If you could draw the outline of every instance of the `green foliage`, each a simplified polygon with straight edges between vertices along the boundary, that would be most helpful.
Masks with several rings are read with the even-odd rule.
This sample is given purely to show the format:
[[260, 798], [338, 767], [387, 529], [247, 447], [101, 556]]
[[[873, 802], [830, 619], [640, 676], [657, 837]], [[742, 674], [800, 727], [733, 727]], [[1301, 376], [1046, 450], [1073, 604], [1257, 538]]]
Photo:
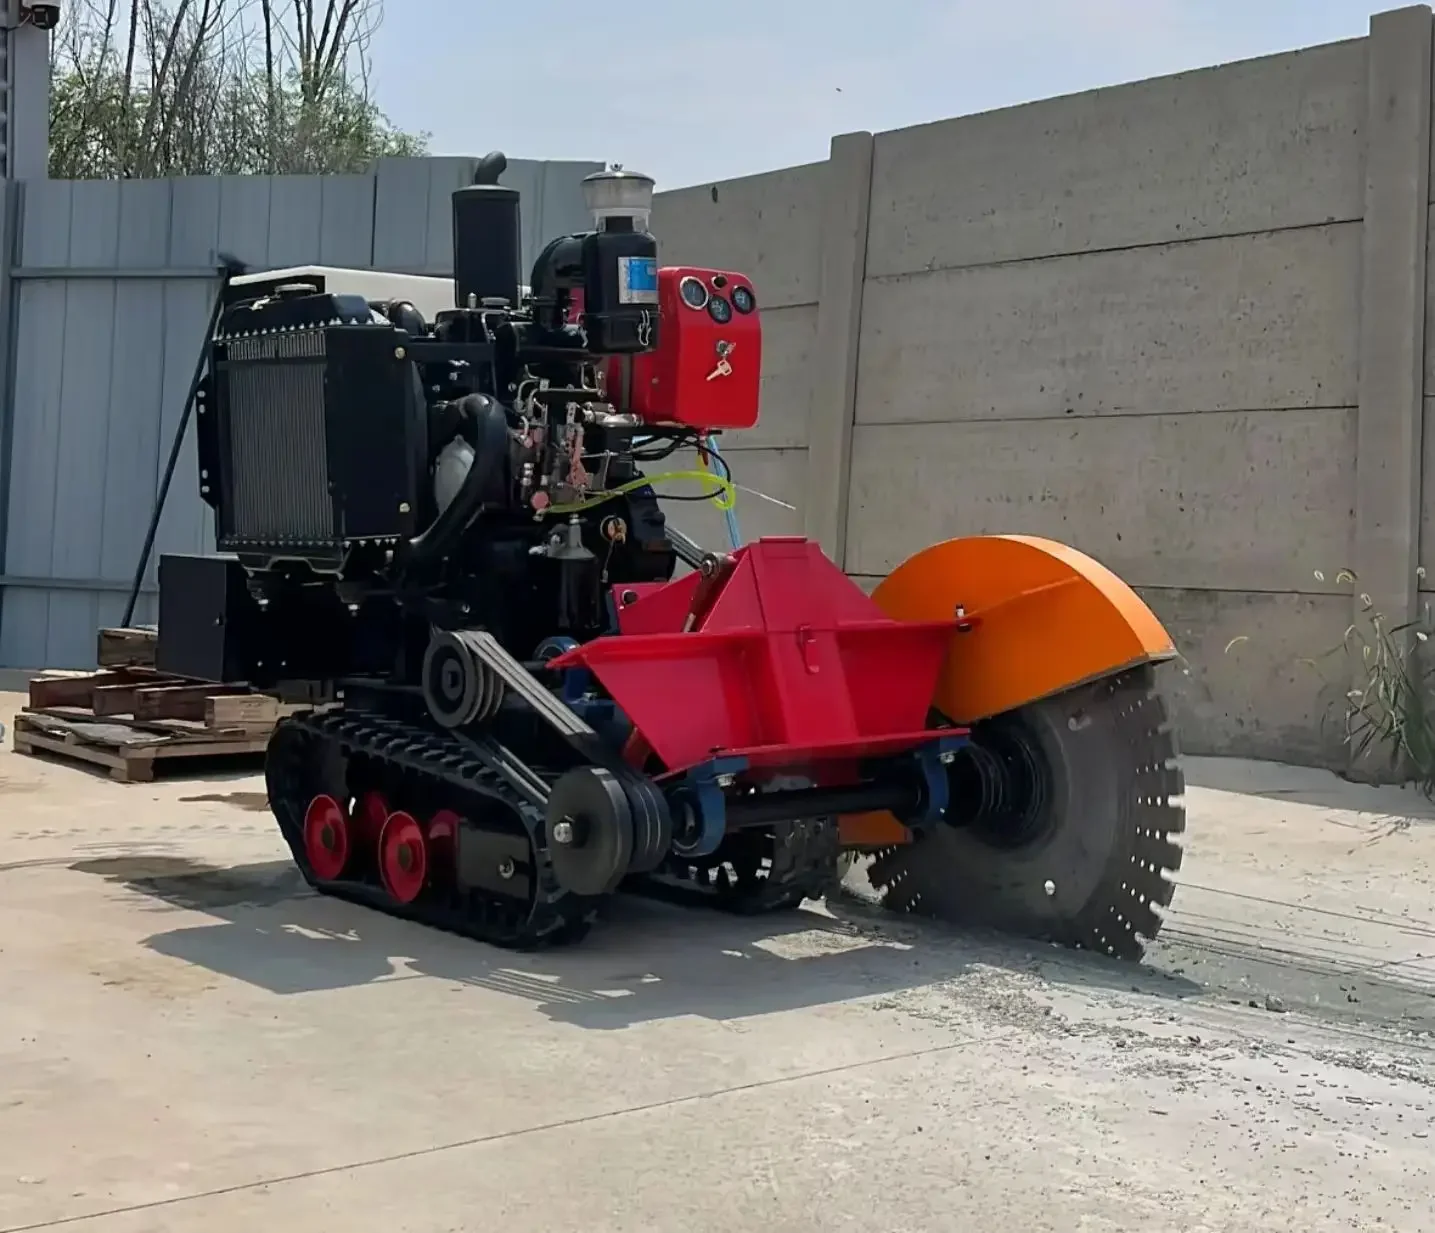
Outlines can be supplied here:
[[380, 157], [426, 154], [428, 136], [397, 130], [369, 95], [366, 47], [379, 16], [377, 0], [328, 0], [327, 11], [313, 0], [289, 0], [291, 24], [276, 0], [219, 0], [160, 2], [156, 0], [89, 0], [66, 10], [52, 62], [50, 176], [71, 179], [223, 174], [359, 173]]
[[1382, 767], [1389, 777], [1415, 782], [1428, 797], [1435, 797], [1435, 674], [1425, 650], [1435, 629], [1429, 604], [1424, 605], [1415, 620], [1392, 624], [1367, 594], [1354, 590], [1360, 583], [1353, 571], [1342, 569], [1335, 582], [1351, 585], [1356, 615], [1339, 645], [1304, 664], [1317, 669], [1339, 695], [1342, 735], [1355, 763]]
[[[273, 110], [241, 81], [228, 83], [196, 110], [162, 100], [154, 104], [146, 91], [136, 91], [126, 99], [119, 74], [102, 72], [84, 78], [74, 71], [54, 76], [52, 87], [49, 175], [56, 179], [82, 179], [215, 174], [280, 174], [361, 172], [383, 156], [417, 156], [427, 153], [426, 135], [396, 130], [373, 102], [346, 83], [317, 103], [307, 103], [289, 82], [277, 91]], [[144, 120], [153, 109], [170, 117], [146, 136]]]

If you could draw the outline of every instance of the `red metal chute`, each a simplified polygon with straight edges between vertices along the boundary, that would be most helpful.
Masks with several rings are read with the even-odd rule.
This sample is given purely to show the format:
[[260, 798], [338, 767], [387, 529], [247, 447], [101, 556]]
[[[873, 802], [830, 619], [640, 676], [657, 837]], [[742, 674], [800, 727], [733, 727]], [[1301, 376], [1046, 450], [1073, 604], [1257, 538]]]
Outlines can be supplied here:
[[737, 550], [714, 580], [694, 573], [666, 585], [624, 589], [619, 604], [620, 634], [593, 640], [553, 661], [552, 667], [585, 666], [594, 673], [670, 773], [683, 770], [718, 756], [742, 755], [755, 767], [791, 766], [898, 752], [936, 737], [926, 719], [956, 620], [902, 622], [888, 618], [814, 543], [802, 538], [770, 537]]

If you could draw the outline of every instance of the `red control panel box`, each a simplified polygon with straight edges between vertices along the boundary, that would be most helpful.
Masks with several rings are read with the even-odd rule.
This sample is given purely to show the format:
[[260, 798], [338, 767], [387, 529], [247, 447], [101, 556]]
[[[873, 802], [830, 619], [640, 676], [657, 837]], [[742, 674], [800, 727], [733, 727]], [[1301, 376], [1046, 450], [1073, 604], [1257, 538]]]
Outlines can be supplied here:
[[752, 280], [734, 272], [682, 266], [661, 268], [658, 274], [659, 338], [655, 351], [609, 361], [606, 369], [607, 395], [615, 405], [651, 424], [677, 425], [702, 430], [750, 428], [757, 423], [761, 372], [762, 331]]

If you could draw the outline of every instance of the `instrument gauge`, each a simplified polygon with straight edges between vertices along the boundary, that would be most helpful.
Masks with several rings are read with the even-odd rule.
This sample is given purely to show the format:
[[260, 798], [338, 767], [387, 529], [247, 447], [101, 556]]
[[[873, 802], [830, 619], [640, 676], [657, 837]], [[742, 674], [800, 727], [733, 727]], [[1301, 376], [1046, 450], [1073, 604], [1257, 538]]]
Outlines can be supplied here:
[[720, 296], [714, 295], [709, 298], [707, 308], [712, 319], [719, 324], [725, 324], [732, 319], [732, 307], [728, 300]]
[[707, 289], [699, 279], [691, 276], [687, 276], [681, 280], [679, 287], [680, 296], [685, 304], [692, 309], [700, 310], [707, 306], [709, 297]]
[[755, 300], [752, 292], [747, 286], [736, 286], [731, 293], [732, 307], [738, 312], [744, 314], [751, 313], [755, 307]]

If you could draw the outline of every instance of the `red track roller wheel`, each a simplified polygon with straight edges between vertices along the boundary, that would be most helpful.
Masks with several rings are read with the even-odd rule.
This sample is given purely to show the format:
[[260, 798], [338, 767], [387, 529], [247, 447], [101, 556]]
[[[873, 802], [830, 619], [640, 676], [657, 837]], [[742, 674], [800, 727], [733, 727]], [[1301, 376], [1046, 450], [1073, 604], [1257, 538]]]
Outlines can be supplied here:
[[321, 794], [312, 799], [306, 811], [303, 829], [305, 852], [316, 877], [324, 881], [338, 879], [348, 860], [350, 850], [348, 821], [342, 806], [333, 797]]
[[430, 818], [427, 830], [427, 854], [431, 865], [438, 869], [451, 869], [456, 851], [457, 832], [462, 817], [452, 810], [440, 809]]
[[353, 818], [353, 826], [356, 842], [376, 846], [390, 812], [388, 805], [381, 793], [375, 790], [368, 790], [357, 800]]
[[379, 865], [383, 884], [391, 896], [400, 903], [407, 904], [416, 900], [425, 885], [428, 869], [427, 846], [421, 826], [413, 816], [403, 811], [397, 811], [389, 815], [379, 839]]

